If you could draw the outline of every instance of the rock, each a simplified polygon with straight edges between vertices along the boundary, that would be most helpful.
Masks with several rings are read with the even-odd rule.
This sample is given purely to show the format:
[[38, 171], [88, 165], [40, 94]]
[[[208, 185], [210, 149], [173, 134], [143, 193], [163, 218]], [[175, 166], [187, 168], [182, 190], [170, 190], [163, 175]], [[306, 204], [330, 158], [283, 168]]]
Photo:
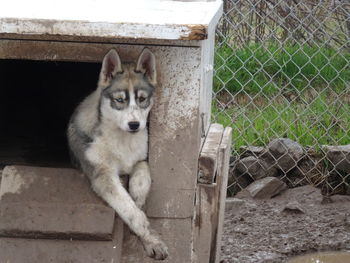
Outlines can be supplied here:
[[235, 195], [235, 198], [240, 199], [251, 199], [251, 195], [250, 194], [247, 190], [247, 188], [244, 188]]
[[326, 152], [326, 156], [327, 158], [332, 164], [335, 168], [335, 169], [348, 173], [350, 173], [350, 144], [346, 145], [338, 146], [329, 146], [325, 145], [321, 148]]
[[232, 156], [231, 154], [229, 163], [230, 167], [234, 165], [234, 164], [237, 159], [237, 157], [233, 155]]
[[305, 185], [307, 186], [303, 186], [285, 190], [284, 192], [274, 198], [276, 201], [293, 200], [297, 200], [299, 203], [304, 204], [321, 204], [323, 197], [321, 193], [321, 190], [315, 187], [310, 185]]
[[294, 200], [289, 202], [282, 208], [281, 212], [285, 212], [300, 213], [305, 213], [305, 210], [303, 209], [301, 204], [297, 201]]
[[330, 197], [331, 201], [334, 202], [350, 202], [350, 196], [348, 195], [334, 195]]
[[241, 199], [237, 198], [227, 198], [225, 204], [225, 210], [228, 211], [232, 210], [236, 211], [243, 205], [245, 201]]
[[275, 177], [268, 177], [261, 179], [254, 182], [247, 187], [246, 190], [250, 193], [251, 197], [261, 199], [268, 199], [279, 194], [281, 192], [287, 188], [286, 184], [282, 181], [278, 179]]
[[257, 156], [256, 157], [263, 153], [265, 150], [265, 148], [260, 146], [242, 146], [240, 147], [241, 157], [253, 156]]
[[265, 155], [266, 159], [273, 159], [274, 162], [277, 168], [281, 170], [286, 173], [296, 166], [298, 162], [303, 156], [304, 152], [302, 146], [298, 143], [294, 141], [287, 138], [278, 138], [270, 142], [268, 146], [268, 156]]
[[311, 184], [312, 185], [319, 185], [326, 180], [325, 168], [324, 165], [323, 158], [317, 154], [311, 154], [307, 153], [298, 164], [296, 168], [291, 171], [288, 175], [288, 179], [293, 182], [293, 187]]
[[270, 176], [274, 176], [277, 174], [277, 170], [270, 166], [263, 160], [260, 159], [253, 156], [249, 156], [242, 159], [238, 161], [235, 167], [239, 174], [248, 174], [253, 180], [257, 180], [266, 177]]
[[229, 171], [228, 180], [228, 194], [232, 196], [248, 186], [249, 184], [253, 182], [253, 180], [251, 177], [244, 174], [240, 174], [235, 168], [236, 167], [230, 167]]

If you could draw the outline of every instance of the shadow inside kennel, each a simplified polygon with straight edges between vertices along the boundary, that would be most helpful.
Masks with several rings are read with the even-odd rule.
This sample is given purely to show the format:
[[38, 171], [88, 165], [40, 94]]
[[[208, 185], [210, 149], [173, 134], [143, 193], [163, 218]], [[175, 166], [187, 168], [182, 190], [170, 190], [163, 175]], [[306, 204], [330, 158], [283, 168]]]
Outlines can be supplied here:
[[70, 165], [65, 132], [69, 119], [74, 109], [83, 98], [96, 88], [100, 67], [99, 63], [53, 62], [18, 60], [0, 60], [0, 95], [1, 99], [0, 108], [0, 168], [6, 165], [13, 164], [44, 166], [69, 167]]

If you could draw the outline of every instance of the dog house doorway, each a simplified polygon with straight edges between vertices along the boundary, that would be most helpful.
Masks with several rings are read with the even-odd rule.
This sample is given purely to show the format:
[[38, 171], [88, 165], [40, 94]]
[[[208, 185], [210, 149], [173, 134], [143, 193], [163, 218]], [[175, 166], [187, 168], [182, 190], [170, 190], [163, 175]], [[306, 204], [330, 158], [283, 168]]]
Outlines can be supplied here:
[[100, 68], [100, 64], [96, 63], [31, 61], [27, 60], [0, 60], [0, 95], [1, 99], [0, 108], [0, 168], [10, 164], [41, 166], [70, 167], [70, 164], [65, 132], [70, 117], [74, 109], [83, 98], [96, 88]]

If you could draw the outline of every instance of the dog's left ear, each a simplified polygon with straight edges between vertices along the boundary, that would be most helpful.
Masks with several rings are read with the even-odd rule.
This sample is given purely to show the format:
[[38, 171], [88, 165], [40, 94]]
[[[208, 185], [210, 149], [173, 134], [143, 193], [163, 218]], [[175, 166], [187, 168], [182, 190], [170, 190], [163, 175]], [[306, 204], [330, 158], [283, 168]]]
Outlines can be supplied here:
[[142, 72], [148, 79], [149, 80], [151, 84], [155, 85], [157, 83], [156, 68], [156, 63], [154, 54], [147, 48], [145, 48], [141, 53], [138, 59], [136, 67], [136, 71]]

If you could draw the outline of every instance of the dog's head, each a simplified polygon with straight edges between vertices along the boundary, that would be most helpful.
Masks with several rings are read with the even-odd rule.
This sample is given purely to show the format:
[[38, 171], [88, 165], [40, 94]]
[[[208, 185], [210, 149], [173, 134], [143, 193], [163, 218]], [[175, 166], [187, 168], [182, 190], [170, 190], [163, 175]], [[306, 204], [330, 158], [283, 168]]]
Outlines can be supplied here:
[[145, 48], [141, 53], [136, 64], [130, 63], [122, 64], [118, 54], [114, 49], [110, 50], [105, 56], [103, 60], [99, 81], [99, 87], [101, 94], [99, 110], [100, 116], [106, 121], [127, 132], [136, 132], [146, 128], [147, 118], [150, 110], [153, 104], [153, 91], [156, 85], [156, 64], [154, 55], [149, 49]]

